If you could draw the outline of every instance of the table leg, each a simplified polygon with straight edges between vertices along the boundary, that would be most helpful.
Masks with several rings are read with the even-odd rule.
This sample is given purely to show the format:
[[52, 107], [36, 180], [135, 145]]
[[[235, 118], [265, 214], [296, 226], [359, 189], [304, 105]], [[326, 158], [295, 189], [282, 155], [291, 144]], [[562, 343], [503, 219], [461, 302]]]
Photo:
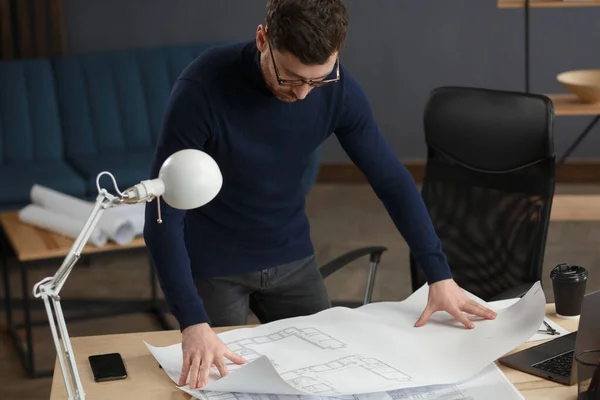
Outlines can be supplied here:
[[[13, 317], [13, 309], [15, 305], [11, 293], [10, 277], [9, 246], [4, 235], [0, 240], [1, 261], [3, 272], [4, 285], [5, 295], [4, 299], [5, 303], [6, 321], [8, 333], [16, 348], [19, 356], [23, 364], [28, 375], [33, 378], [39, 376], [51, 376], [52, 370], [43, 375], [38, 375], [35, 370], [34, 360], [33, 337], [31, 318], [31, 311], [29, 299], [29, 291], [26, 265], [17, 261], [19, 265], [23, 298], [20, 305], [24, 312], [24, 324], [15, 324]], [[18, 331], [20, 327], [26, 328], [26, 342], [24, 346], [19, 336]]]
[[[22, 297], [21, 301], [16, 301], [11, 297], [10, 280], [9, 259], [7, 253], [3, 251], [2, 259], [3, 269], [3, 274], [5, 282], [5, 293], [7, 329], [10, 336], [17, 350], [19, 356], [28, 376], [32, 378], [52, 376], [52, 370], [38, 372], [35, 368], [35, 356], [33, 340], [33, 325], [46, 325], [40, 321], [33, 323], [31, 317], [31, 307], [30, 290], [28, 277], [27, 264], [14, 259], [18, 265], [21, 284]], [[22, 309], [24, 318], [22, 323], [15, 323], [13, 316], [13, 309], [16, 307]], [[25, 342], [24, 344], [19, 333], [20, 330], [25, 330]]]
[[24, 321], [26, 336], [26, 366], [28, 373], [32, 378], [35, 374], [33, 340], [33, 336], [31, 320], [31, 308], [29, 295], [30, 293], [30, 287], [28, 282], [27, 269], [25, 263], [19, 262], [19, 266], [21, 278], [22, 297], [23, 303]]
[[8, 256], [6, 252], [8, 251], [8, 247], [5, 241], [6, 240], [3, 235], [1, 239], [0, 237], [1, 266], [3, 270], [4, 287], [5, 295], [4, 300], [5, 304], [6, 320], [7, 327], [11, 327], [13, 324], [12, 311], [12, 307], [10, 283], [10, 278], [8, 260]]

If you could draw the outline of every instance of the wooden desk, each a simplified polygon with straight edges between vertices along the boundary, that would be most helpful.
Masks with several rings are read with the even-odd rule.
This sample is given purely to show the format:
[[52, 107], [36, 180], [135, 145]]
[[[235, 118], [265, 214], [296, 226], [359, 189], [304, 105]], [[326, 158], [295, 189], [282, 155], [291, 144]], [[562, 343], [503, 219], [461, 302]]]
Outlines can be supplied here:
[[[181, 342], [181, 335], [179, 331], [154, 332], [72, 338], [72, 344], [85, 392], [90, 400], [113, 399], [150, 399], [189, 400], [191, 396], [178, 389], [163, 370], [159, 368], [156, 361], [142, 342], [146, 341], [154, 346], [166, 346]], [[503, 371], [528, 400], [550, 400], [554, 399], [567, 400], [576, 399], [576, 386], [565, 386], [501, 366]], [[89, 355], [118, 352], [122, 355], [129, 374], [127, 380], [99, 383], [94, 382], [87, 358]], [[57, 362], [51, 388], [50, 400], [62, 400], [67, 398], [61, 371]], [[547, 315], [569, 331], [577, 330], [577, 320], [563, 320], [554, 318], [554, 306], [550, 303], [547, 307]], [[516, 350], [528, 347], [539, 342], [525, 344]], [[220, 329], [216, 332], [221, 332], [228, 329]]]
[[[40, 371], [36, 370], [32, 328], [35, 324], [31, 317], [32, 308], [43, 308], [42, 300], [31, 301], [33, 285], [29, 281], [29, 270], [37, 266], [54, 267], [48, 274], [54, 274], [73, 245], [73, 239], [20, 221], [17, 211], [0, 214], [0, 223], [3, 233], [0, 239], [0, 251], [5, 293], [6, 326], [29, 376], [33, 377], [52, 376], [52, 370]], [[107, 311], [100, 313], [95, 312], [93, 304], [98, 304], [98, 299], [66, 299], [61, 302], [65, 309], [69, 304], [86, 310], [86, 319], [126, 312], [150, 312], [156, 315], [165, 329], [172, 328], [163, 315], [164, 304], [158, 300], [155, 272], [149, 262], [149, 282], [151, 286], [151, 296], [150, 300], [132, 301], [115, 301], [100, 299], [103, 306], [110, 302], [114, 307], [104, 307]], [[101, 248], [89, 244], [82, 250], [82, 255], [95, 255], [126, 251], [143, 251], [145, 244], [144, 238], [137, 238], [124, 246], [111, 242]], [[10, 282], [10, 269], [13, 265], [17, 267], [21, 282], [21, 298], [13, 298]], [[14, 323], [13, 312], [17, 309], [23, 310], [23, 323]]]
[[587, 222], [596, 221], [600, 221], [600, 195], [594, 194], [582, 194], [578, 195], [564, 194], [556, 194], [553, 199], [550, 221], [555, 222], [573, 222], [582, 221]]

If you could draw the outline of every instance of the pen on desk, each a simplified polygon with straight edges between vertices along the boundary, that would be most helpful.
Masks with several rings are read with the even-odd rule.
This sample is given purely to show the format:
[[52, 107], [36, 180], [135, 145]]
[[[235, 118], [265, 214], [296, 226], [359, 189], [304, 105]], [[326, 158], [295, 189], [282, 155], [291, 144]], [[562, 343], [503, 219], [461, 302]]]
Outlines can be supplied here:
[[550, 335], [559, 335], [561, 334], [552, 327], [544, 320], [543, 323], [546, 327], [546, 329], [544, 330], [538, 330], [538, 333], [546, 333]]
[[550, 333], [554, 335], [558, 335], [559, 333], [557, 330], [552, 327], [544, 320], [543, 322], [547, 328], [547, 329]]

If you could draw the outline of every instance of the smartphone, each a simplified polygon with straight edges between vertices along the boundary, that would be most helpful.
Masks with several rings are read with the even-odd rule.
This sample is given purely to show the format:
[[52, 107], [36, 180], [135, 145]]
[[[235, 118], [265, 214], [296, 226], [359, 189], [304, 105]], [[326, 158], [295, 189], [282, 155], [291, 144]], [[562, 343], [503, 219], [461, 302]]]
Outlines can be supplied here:
[[126, 369], [121, 356], [119, 353], [110, 353], [108, 354], [103, 354], [90, 356], [88, 357], [89, 361], [95, 381], [98, 382], [110, 381], [124, 379], [127, 377]]

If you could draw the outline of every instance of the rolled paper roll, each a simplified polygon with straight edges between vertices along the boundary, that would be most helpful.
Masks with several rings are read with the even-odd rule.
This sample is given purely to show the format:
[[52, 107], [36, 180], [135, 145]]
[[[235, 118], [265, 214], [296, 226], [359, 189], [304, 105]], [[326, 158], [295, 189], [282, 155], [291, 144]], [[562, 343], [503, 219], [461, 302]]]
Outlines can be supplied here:
[[136, 236], [144, 234], [143, 232], [145, 221], [145, 209], [147, 202], [140, 202], [142, 203], [130, 204], [124, 204], [120, 207], [116, 207], [106, 210], [106, 214], [114, 214], [117, 218], [121, 218], [125, 219], [131, 223], [133, 227], [134, 232]]
[[[19, 219], [24, 222], [40, 228], [44, 229], [75, 239], [79, 236], [85, 222], [41, 207], [34, 204], [30, 204], [19, 211]], [[95, 229], [87, 242], [99, 247], [105, 246], [108, 240], [107, 236], [101, 229]]]
[[[65, 194], [38, 184], [34, 184], [30, 192], [32, 203], [45, 209], [50, 210], [56, 213], [65, 215], [71, 218], [82, 222], [82, 226], [88, 218], [94, 207], [94, 204], [70, 195]], [[108, 238], [121, 245], [131, 242], [136, 236], [133, 225], [130, 221], [118, 214], [104, 212], [98, 222], [97, 228], [101, 230]], [[125, 207], [128, 205], [123, 205], [120, 207]]]

